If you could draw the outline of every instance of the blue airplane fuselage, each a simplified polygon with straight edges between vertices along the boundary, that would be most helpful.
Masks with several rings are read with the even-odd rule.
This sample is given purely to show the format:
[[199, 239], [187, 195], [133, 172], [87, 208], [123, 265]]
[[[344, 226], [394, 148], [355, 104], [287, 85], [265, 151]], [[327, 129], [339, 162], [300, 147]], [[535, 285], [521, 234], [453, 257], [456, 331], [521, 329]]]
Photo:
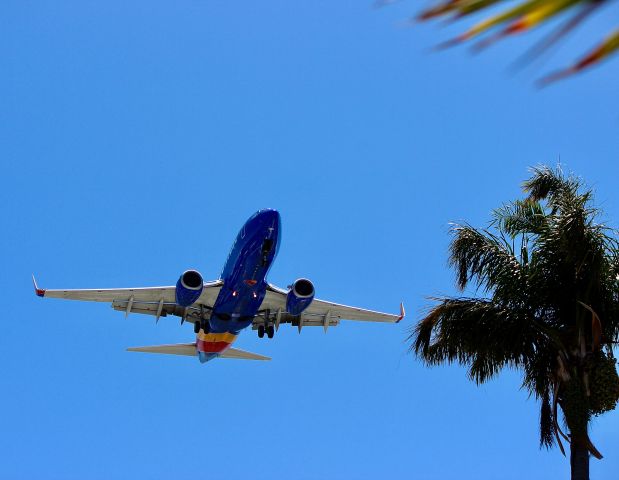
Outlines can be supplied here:
[[281, 230], [280, 214], [275, 210], [265, 209], [257, 212], [244, 224], [236, 238], [221, 274], [223, 285], [213, 306], [210, 318], [208, 332], [200, 331], [197, 340], [197, 348], [200, 361], [204, 362], [216, 357], [232, 343], [240, 331], [251, 325], [265, 296], [267, 286], [266, 276], [278, 252]]

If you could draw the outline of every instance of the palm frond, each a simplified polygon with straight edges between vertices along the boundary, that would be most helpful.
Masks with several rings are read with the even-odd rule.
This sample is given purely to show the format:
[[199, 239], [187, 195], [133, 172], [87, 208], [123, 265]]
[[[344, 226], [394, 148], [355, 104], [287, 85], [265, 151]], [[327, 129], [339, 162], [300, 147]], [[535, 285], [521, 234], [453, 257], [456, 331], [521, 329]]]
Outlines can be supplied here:
[[539, 57], [545, 52], [557, 44], [561, 40], [574, 31], [577, 27], [597, 10], [599, 6], [599, 2], [587, 2], [576, 8], [574, 12], [562, 23], [539, 41], [522, 56], [514, 65], [513, 67], [524, 66]]
[[615, 53], [616, 53], [619, 48], [619, 29], [616, 30], [597, 46], [573, 65], [572, 66], [549, 75], [541, 79], [540, 86], [544, 86], [584, 70], [595, 64], [600, 62]]
[[566, 178], [560, 168], [553, 169], [545, 165], [541, 165], [531, 168], [532, 176], [522, 184], [524, 192], [528, 194], [528, 199], [535, 201], [539, 201], [551, 197], [551, 199], [557, 197], [561, 194], [565, 194], [570, 193], [574, 195], [580, 185], [575, 178]]
[[442, 298], [417, 325], [409, 338], [412, 342], [412, 350], [428, 364], [435, 365], [443, 362], [456, 363], [469, 366], [469, 376], [478, 383], [482, 383], [493, 377], [506, 366], [523, 366], [526, 358], [533, 354], [534, 345], [539, 343], [540, 333], [525, 315], [519, 315], [511, 309], [502, 308], [489, 300], [466, 298]]
[[[565, 27], [561, 29], [559, 35], [554, 35], [552, 41], [544, 45], [549, 46], [581, 23], [592, 11], [610, 3], [612, 0], [521, 0], [506, 8], [483, 19], [452, 40], [445, 42], [442, 46], [449, 46], [459, 44], [495, 30], [496, 33], [480, 43], [478, 47], [484, 47], [507, 36], [525, 32], [564, 16], [570, 17]], [[468, 16], [473, 13], [492, 9], [504, 0], [444, 0], [420, 12], [417, 16], [417, 20], [424, 21], [444, 17], [454, 20]], [[582, 71], [606, 59], [619, 50], [619, 29], [611, 34], [594, 49], [577, 61], [573, 66], [547, 76], [540, 82], [544, 85]]]
[[540, 235], [547, 226], [547, 218], [543, 208], [539, 202], [531, 200], [517, 200], [501, 207], [493, 212], [494, 219], [492, 223], [498, 229], [504, 232], [513, 238], [519, 235], [528, 235], [526, 234]]
[[518, 260], [514, 254], [513, 247], [504, 239], [496, 236], [486, 230], [479, 230], [467, 225], [454, 225], [451, 232], [454, 237], [450, 247], [449, 265], [455, 268], [457, 275], [457, 284], [462, 291], [472, 279], [477, 286], [481, 286], [487, 290], [506, 288], [510, 290], [517, 285], [521, 277], [521, 269]]
[[540, 447], [550, 448], [554, 443], [554, 422], [550, 400], [550, 395], [547, 389], [541, 399], [540, 420]]

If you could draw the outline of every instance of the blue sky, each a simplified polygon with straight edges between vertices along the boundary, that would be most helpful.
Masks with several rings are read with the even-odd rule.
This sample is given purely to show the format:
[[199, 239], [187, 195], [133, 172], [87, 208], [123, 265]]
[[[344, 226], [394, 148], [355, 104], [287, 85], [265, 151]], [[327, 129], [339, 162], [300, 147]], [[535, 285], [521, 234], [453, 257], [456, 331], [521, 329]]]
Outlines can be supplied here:
[[[407, 352], [406, 333], [428, 305], [427, 295], [454, 293], [453, 276], [445, 264], [449, 222], [461, 220], [484, 226], [492, 209], [515, 197], [530, 165], [561, 162], [592, 184], [611, 224], [619, 225], [619, 204], [616, 193], [619, 118], [617, 108], [619, 61], [540, 92], [532, 82], [554, 66], [564, 65], [581, 53], [574, 44], [593, 45], [612, 21], [600, 16], [596, 24], [582, 29], [542, 67], [511, 75], [506, 70], [531, 39], [512, 39], [476, 57], [463, 48], [432, 54], [429, 48], [457, 30], [400, 25], [418, 7], [413, 1], [374, 11], [370, 1], [135, 1], [8, 1], [0, 4], [0, 147], [3, 177], [0, 207], [3, 219], [1, 288], [4, 310], [0, 340], [0, 479], [227, 478], [369, 479], [374, 478], [568, 478], [568, 463], [559, 452], [538, 450], [538, 405], [519, 389], [519, 374], [509, 371], [482, 388], [470, 383], [459, 366], [427, 369]], [[269, 280], [283, 287], [301, 275], [313, 279], [319, 297], [394, 313], [403, 299], [409, 316], [398, 326], [344, 323], [332, 330], [282, 328], [270, 342], [244, 331], [237, 346], [274, 357], [272, 362], [215, 361], [203, 366], [191, 359], [126, 353], [127, 346], [191, 341], [192, 328], [165, 317], [156, 327], [152, 318], [125, 317], [108, 306], [39, 299], [32, 294], [30, 272], [47, 288], [123, 287], [173, 284], [184, 269], [197, 267], [207, 279], [217, 278], [237, 231], [248, 216], [261, 207], [277, 208], [282, 213], [283, 243]], [[592, 439], [607, 458], [591, 462], [592, 478], [613, 478], [619, 470], [617, 443], [619, 416], [616, 411], [593, 422]]]

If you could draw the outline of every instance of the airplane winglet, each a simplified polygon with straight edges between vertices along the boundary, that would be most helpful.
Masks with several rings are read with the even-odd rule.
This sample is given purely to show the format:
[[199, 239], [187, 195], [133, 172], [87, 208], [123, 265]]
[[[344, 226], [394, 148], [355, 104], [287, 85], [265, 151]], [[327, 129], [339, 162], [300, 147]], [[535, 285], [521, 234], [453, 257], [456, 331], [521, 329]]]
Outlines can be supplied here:
[[32, 274], [32, 278], [35, 292], [36, 295], [40, 297], [44, 297], [45, 293], [45, 289], [41, 289], [39, 288], [35, 278], [34, 274]]
[[399, 323], [405, 316], [405, 311], [404, 307], [403, 302], [401, 302], [400, 307], [400, 315], [396, 323]]

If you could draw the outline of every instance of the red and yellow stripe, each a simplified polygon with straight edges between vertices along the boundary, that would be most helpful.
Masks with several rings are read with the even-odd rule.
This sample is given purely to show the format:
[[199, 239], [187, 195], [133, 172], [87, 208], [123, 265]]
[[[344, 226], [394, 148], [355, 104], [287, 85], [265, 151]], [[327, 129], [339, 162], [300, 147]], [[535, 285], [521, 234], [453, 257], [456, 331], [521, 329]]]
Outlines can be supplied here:
[[220, 333], [206, 333], [202, 330], [197, 334], [196, 343], [196, 347], [198, 351], [209, 353], [220, 353], [227, 349], [236, 339], [237, 335], [228, 332]]

